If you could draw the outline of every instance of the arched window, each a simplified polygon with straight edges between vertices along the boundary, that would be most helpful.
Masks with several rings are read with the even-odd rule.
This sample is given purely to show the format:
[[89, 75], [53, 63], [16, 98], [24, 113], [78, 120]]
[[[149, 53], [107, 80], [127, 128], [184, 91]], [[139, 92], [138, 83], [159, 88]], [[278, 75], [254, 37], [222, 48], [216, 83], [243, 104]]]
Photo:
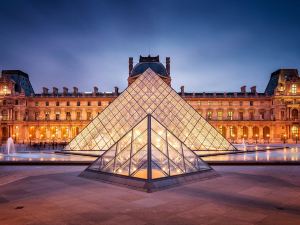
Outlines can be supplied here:
[[243, 126], [242, 130], [243, 128], [243, 133], [242, 138], [247, 139], [248, 137], [248, 127], [244, 126]]
[[266, 139], [270, 138], [270, 128], [266, 126], [266, 127], [263, 128], [263, 138]]
[[237, 137], [237, 128], [233, 126], [230, 126], [230, 138], [232, 139], [236, 139]]
[[219, 131], [222, 135], [222, 136], [226, 138], [226, 130], [225, 126], [219, 126]]
[[291, 92], [292, 94], [296, 94], [297, 92], [297, 84], [292, 84], [291, 88]]
[[253, 138], [258, 138], [259, 136], [259, 128], [255, 126], [254, 128], [253, 126]]

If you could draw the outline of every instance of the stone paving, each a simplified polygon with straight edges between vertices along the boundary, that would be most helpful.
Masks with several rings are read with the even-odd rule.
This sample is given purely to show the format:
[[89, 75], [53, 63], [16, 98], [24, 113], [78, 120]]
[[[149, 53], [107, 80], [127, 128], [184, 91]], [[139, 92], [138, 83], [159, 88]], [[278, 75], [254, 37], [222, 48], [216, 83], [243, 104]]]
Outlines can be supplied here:
[[38, 225], [79, 224], [88, 225], [92, 224], [117, 225], [138, 224], [151, 225], [169, 224], [176, 225], [200, 224], [215, 225], [246, 225], [255, 224], [260, 225], [264, 224], [275, 225], [300, 225], [300, 166], [215, 166], [214, 169], [222, 176], [194, 183], [149, 194], [92, 180], [85, 179], [77, 176], [85, 167], [76, 166], [2, 166], [0, 169], [0, 225], [7, 225], [13, 224], [22, 225]]

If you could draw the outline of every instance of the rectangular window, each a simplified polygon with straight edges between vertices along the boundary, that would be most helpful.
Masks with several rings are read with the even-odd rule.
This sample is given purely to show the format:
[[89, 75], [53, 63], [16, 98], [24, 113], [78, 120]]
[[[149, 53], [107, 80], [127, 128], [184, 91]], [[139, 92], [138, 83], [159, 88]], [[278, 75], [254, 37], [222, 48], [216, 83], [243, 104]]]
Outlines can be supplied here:
[[98, 106], [101, 106], [101, 101], [98, 101]]
[[218, 111], [217, 114], [217, 118], [218, 120], [222, 120], [223, 118], [223, 112], [222, 111]]
[[254, 120], [254, 114], [255, 113], [251, 112], [249, 114], [250, 119], [249, 117], [250, 120]]
[[70, 106], [70, 102], [68, 100], [66, 103], [66, 106]]
[[55, 117], [56, 120], [60, 120], [60, 112], [56, 112]]
[[291, 88], [291, 92], [292, 94], [296, 94], [297, 92], [297, 85], [296, 84], [292, 84]]
[[76, 120], [80, 120], [81, 118], [81, 113], [80, 112], [76, 112]]
[[39, 112], [35, 112], [35, 120], [39, 120]]
[[91, 106], [91, 102], [89, 100], [87, 103], [87, 106]]
[[239, 112], [239, 119], [242, 120], [243, 120], [243, 112]]
[[80, 101], [77, 101], [77, 106], [80, 106]]
[[35, 105], [36, 107], [39, 106], [39, 102], [35, 102]]
[[19, 103], [19, 101], [17, 100], [15, 100], [15, 105], [18, 105]]
[[207, 119], [210, 120], [212, 119], [212, 113], [213, 112], [209, 111], [207, 113]]
[[49, 106], [49, 102], [48, 101], [44, 103], [46, 104], [44, 105]]
[[50, 120], [50, 113], [49, 112], [45, 112], [45, 120]]
[[253, 106], [253, 101], [251, 101], [249, 102], [250, 106]]
[[66, 112], [66, 120], [70, 121], [71, 119], [71, 112]]
[[92, 120], [92, 113], [91, 112], [87, 112], [87, 120]]
[[284, 119], [285, 112], [283, 111], [281, 111], [281, 120], [285, 120]]
[[56, 105], [57, 106], [61, 105], [60, 104], [57, 100]]
[[233, 113], [234, 112], [230, 111], [228, 113], [228, 120], [233, 120]]

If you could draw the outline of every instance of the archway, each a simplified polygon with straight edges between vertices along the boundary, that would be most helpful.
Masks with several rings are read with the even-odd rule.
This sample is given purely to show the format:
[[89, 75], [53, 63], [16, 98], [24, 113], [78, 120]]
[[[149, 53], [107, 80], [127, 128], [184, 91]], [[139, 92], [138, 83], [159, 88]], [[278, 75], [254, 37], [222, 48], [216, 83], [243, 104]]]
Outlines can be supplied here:
[[248, 127], [244, 126], [242, 128], [242, 138], [247, 139], [248, 139]]
[[270, 128], [267, 126], [266, 125], [263, 129], [263, 138], [265, 139], [269, 139], [270, 137]]

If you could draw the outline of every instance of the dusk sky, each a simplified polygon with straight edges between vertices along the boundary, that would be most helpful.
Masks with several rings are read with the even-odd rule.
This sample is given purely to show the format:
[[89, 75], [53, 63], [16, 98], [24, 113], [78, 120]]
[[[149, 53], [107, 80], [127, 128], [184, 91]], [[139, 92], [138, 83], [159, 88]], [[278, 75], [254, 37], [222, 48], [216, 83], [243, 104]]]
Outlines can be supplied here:
[[253, 86], [257, 85], [259, 91], [264, 91], [271, 72], [281, 68], [300, 68], [300, 1], [199, 1], [162, 1], [111, 1], [90, 1], [56, 1], [2, 0], [0, 6], [0, 69], [19, 69], [29, 74], [35, 91], [40, 93], [43, 86], [50, 88], [56, 85], [61, 91], [63, 86], [71, 88], [76, 85], [80, 91], [92, 91], [93, 86], [98, 86], [100, 91], [113, 91], [113, 86], [119, 86], [122, 91], [127, 86], [128, 66], [128, 57], [133, 56], [136, 63], [140, 55], [159, 55], [164, 64], [166, 55], [171, 57], [171, 67], [172, 85], [177, 91], [182, 84], [190, 92], [239, 91], [241, 85]]

